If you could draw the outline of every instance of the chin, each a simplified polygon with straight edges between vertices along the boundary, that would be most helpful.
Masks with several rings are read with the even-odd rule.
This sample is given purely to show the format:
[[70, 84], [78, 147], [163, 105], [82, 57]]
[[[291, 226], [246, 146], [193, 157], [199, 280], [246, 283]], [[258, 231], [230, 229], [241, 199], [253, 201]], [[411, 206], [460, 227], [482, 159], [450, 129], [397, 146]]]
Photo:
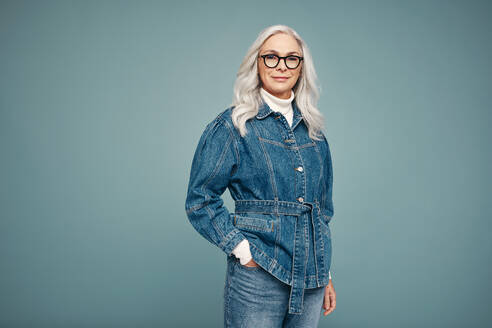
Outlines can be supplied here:
[[289, 89], [289, 85], [288, 85], [284, 82], [280, 82], [274, 81], [270, 84], [270, 88], [273, 90], [278, 91], [284, 91]]
[[277, 93], [284, 93], [289, 91], [293, 88], [289, 86], [282, 85], [281, 87], [273, 87], [272, 90]]

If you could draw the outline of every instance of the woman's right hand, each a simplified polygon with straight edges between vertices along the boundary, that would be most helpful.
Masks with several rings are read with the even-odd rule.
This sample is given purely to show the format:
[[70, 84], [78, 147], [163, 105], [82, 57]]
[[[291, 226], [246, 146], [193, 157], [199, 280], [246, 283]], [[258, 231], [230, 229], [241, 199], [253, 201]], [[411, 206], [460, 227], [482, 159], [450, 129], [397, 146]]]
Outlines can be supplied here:
[[251, 267], [255, 267], [259, 266], [252, 258], [249, 262], [244, 265], [244, 266]]

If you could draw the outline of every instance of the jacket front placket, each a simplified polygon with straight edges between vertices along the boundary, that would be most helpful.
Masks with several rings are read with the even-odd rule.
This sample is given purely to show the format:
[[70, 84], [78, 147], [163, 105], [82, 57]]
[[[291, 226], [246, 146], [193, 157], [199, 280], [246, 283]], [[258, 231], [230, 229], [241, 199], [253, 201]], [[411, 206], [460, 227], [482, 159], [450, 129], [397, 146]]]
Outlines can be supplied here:
[[[306, 202], [306, 174], [304, 169], [300, 170], [296, 170], [295, 180], [295, 185], [299, 187], [297, 189], [296, 199], [299, 204], [310, 206], [310, 211], [303, 213], [297, 217], [295, 229], [293, 257], [292, 272], [292, 281], [289, 302], [288, 313], [293, 314], [301, 314], [303, 311], [303, 305], [306, 276], [306, 271], [308, 264], [309, 252], [315, 246], [310, 244], [310, 229], [314, 227], [313, 217], [315, 212], [315, 206], [310, 202]], [[294, 164], [296, 168], [305, 168], [298, 146], [294, 130], [302, 119], [294, 100], [292, 103], [294, 113], [293, 117], [292, 128], [288, 123], [286, 119], [281, 113], [275, 112], [275, 119], [279, 120], [283, 126], [282, 130], [289, 137], [283, 141], [294, 147], [290, 149], [295, 153], [294, 160]]]

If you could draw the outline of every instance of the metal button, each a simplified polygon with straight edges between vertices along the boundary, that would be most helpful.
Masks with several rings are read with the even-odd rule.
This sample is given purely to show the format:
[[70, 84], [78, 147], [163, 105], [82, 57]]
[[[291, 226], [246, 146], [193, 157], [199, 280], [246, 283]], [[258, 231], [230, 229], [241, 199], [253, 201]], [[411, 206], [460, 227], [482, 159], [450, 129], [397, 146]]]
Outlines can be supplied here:
[[297, 199], [299, 202], [303, 202], [304, 201], [303, 197], [299, 197]]
[[296, 171], [302, 172], [303, 171], [303, 167], [301, 166], [298, 167], [294, 169], [298, 170]]

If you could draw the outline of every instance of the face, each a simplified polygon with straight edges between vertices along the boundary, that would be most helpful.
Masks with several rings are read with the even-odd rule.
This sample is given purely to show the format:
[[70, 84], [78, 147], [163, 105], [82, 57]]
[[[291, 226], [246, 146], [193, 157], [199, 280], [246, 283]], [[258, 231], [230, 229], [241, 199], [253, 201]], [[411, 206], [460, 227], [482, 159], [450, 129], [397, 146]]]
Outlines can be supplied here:
[[[289, 69], [285, 64], [284, 60], [282, 58], [274, 69], [265, 65], [263, 58], [258, 57], [257, 64], [262, 87], [274, 96], [284, 99], [288, 99], [291, 95], [291, 91], [299, 78], [303, 63], [302, 60], [296, 69]], [[262, 45], [259, 52], [259, 56], [267, 54], [275, 54], [282, 57], [289, 55], [293, 55], [302, 56], [301, 50], [295, 38], [285, 33], [279, 33], [269, 37]]]

